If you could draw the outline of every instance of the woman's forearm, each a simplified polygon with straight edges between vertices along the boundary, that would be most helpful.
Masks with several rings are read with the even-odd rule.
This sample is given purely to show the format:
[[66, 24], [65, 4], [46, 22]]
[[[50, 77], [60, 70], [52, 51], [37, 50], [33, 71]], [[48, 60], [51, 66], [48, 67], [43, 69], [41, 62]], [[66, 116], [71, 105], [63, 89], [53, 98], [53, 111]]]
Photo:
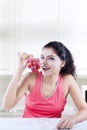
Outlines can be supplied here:
[[82, 121], [87, 120], [87, 108], [86, 108], [82, 110], [81, 110], [76, 114], [73, 116], [72, 117], [75, 121], [77, 123]]
[[72, 128], [74, 125], [75, 124], [85, 120], [87, 120], [87, 108], [85, 108], [81, 110], [76, 114], [71, 116], [63, 117], [61, 119], [58, 124], [58, 129], [68, 128]]
[[4, 96], [3, 99], [2, 105], [3, 109], [8, 110], [13, 107], [16, 99], [16, 95], [19, 81], [20, 81], [23, 71], [23, 69], [21, 68], [17, 68], [17, 69], [9, 85], [8, 86], [8, 87]]

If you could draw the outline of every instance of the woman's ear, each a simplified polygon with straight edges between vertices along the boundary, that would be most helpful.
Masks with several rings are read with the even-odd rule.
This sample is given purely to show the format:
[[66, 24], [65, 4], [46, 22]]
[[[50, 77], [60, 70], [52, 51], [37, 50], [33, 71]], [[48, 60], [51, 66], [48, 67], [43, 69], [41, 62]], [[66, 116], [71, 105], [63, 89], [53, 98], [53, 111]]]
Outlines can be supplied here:
[[65, 61], [62, 61], [61, 67], [63, 68], [65, 64]]

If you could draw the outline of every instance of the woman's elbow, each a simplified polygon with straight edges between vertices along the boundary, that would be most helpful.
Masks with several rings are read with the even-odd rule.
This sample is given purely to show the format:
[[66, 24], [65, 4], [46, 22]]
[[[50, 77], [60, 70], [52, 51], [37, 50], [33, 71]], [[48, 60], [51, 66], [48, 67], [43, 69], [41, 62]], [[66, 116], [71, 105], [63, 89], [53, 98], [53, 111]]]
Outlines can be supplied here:
[[2, 103], [2, 108], [4, 111], [8, 111], [13, 107], [11, 106], [3, 100]]

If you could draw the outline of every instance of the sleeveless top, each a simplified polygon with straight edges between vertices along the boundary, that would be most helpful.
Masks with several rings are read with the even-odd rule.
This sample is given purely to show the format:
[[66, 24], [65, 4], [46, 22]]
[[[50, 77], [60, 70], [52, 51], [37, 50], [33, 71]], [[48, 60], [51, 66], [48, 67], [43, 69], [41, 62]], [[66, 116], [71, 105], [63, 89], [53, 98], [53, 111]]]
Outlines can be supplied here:
[[23, 118], [60, 118], [62, 113], [64, 109], [64, 107], [66, 103], [66, 99], [64, 93], [64, 88], [62, 87], [64, 87], [62, 83], [62, 76], [59, 76], [58, 83], [55, 90], [52, 94], [52, 95], [47, 98], [44, 97], [42, 93], [42, 73], [40, 72], [39, 71], [38, 75], [35, 85], [33, 87], [31, 92], [27, 95], [25, 95], [25, 107], [24, 111]]

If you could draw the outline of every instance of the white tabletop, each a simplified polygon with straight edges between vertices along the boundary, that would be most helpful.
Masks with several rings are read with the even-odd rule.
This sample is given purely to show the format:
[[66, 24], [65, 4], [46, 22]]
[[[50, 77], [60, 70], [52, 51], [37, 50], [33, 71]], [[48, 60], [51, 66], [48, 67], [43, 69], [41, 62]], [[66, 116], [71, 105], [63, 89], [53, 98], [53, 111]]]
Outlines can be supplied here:
[[[60, 119], [54, 118], [0, 118], [0, 130], [57, 130], [56, 125], [57, 127], [57, 124]], [[75, 125], [72, 130], [87, 130], [87, 120], [85, 121], [84, 121]]]

